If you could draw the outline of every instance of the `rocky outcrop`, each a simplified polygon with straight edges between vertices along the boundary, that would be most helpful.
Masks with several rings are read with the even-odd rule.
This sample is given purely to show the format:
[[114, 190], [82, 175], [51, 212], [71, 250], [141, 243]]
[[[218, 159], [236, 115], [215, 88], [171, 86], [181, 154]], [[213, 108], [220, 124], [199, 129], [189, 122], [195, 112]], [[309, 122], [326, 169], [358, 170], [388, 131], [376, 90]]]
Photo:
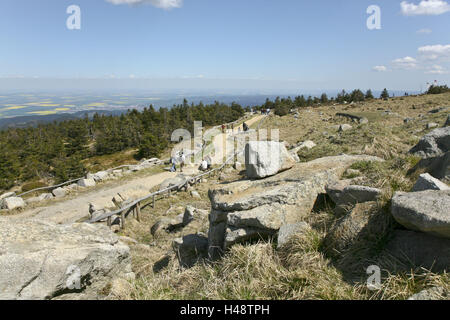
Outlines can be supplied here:
[[413, 187], [412, 192], [416, 192], [430, 190], [450, 190], [450, 188], [446, 184], [426, 173], [427, 174], [421, 174]]
[[85, 224], [60, 225], [34, 220], [10, 220], [0, 217], [0, 299], [49, 299], [60, 298], [73, 294], [83, 294], [83, 298], [90, 299], [100, 298], [98, 292], [105, 288], [109, 281], [117, 277], [133, 277], [131, 270], [129, 248], [120, 242], [116, 236], [110, 232], [106, 226]]
[[287, 150], [283, 143], [272, 141], [251, 141], [245, 145], [245, 158], [246, 174], [249, 179], [259, 179], [274, 175], [280, 172], [291, 168], [296, 162]]
[[428, 134], [423, 137], [416, 146], [412, 148], [409, 152], [415, 155], [419, 156], [423, 158], [430, 158], [440, 156], [446, 152], [450, 150], [450, 127], [446, 127], [442, 128], [439, 128], [432, 131]]
[[311, 212], [319, 194], [325, 193], [325, 186], [337, 181], [344, 171], [353, 163], [359, 161], [382, 161], [378, 158], [367, 156], [350, 156], [344, 155], [319, 159], [306, 163], [297, 164], [290, 170], [262, 180], [244, 180], [231, 183], [209, 191], [212, 208], [209, 218], [210, 222], [209, 237], [209, 252], [212, 259], [216, 259], [225, 250], [234, 244], [262, 237], [270, 237], [275, 235], [282, 226], [299, 222], [307, 214]]
[[432, 235], [448, 238], [450, 238], [450, 191], [438, 191], [430, 190], [428, 191], [405, 193], [396, 193], [392, 199], [391, 212], [396, 221], [408, 229], [428, 233]]

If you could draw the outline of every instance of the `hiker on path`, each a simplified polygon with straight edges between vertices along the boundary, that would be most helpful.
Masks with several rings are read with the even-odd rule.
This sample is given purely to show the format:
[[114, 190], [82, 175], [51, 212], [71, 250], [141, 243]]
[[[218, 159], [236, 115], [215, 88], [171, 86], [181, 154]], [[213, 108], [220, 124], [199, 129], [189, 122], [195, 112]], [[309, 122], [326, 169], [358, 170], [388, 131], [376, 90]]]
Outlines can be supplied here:
[[171, 157], [170, 162], [172, 166], [171, 167], [170, 171], [172, 172], [176, 172], [176, 161], [175, 157]]
[[180, 172], [183, 172], [183, 168], [185, 165], [186, 158], [184, 152], [182, 152], [181, 155], [180, 168]]

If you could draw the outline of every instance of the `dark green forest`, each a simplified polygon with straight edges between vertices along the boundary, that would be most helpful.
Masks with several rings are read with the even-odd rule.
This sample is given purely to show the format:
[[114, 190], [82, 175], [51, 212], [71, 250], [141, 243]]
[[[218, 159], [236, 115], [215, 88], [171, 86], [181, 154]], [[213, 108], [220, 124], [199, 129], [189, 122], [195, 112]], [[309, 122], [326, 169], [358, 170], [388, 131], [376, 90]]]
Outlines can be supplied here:
[[213, 126], [234, 121], [243, 116], [245, 110], [239, 105], [234, 103], [229, 105], [219, 103], [191, 105], [185, 100], [183, 104], [157, 110], [152, 105], [142, 111], [132, 110], [119, 116], [101, 116], [97, 114], [91, 119], [87, 118], [39, 125], [35, 127], [23, 128], [11, 128], [0, 132], [0, 189], [5, 190], [17, 184], [29, 181], [37, 181], [43, 179], [54, 179], [56, 183], [83, 176], [86, 170], [82, 162], [83, 159], [95, 156], [113, 154], [128, 149], [138, 149], [136, 158], [158, 157], [169, 145], [172, 132], [179, 128], [185, 128], [192, 132], [194, 121], [202, 121], [204, 127]]

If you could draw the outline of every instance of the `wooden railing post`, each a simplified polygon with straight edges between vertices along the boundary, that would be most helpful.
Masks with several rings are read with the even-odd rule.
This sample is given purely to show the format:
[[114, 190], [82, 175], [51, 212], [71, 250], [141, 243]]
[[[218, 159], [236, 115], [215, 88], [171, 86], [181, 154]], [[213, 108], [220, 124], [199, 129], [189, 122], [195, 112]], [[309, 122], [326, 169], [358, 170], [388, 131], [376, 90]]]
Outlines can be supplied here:
[[140, 206], [140, 202], [138, 202], [136, 206], [136, 218], [138, 222], [141, 222], [141, 213]]
[[125, 211], [122, 211], [121, 214], [121, 225], [122, 223], [121, 228], [124, 229], [125, 229], [125, 223], [126, 225], [125, 220]]

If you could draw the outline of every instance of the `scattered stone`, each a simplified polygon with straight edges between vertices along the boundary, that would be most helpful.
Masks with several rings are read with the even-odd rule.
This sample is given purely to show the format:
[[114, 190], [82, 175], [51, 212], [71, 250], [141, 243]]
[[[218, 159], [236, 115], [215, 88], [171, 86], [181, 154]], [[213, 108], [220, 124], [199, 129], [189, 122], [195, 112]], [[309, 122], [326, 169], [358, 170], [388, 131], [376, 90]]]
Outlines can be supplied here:
[[408, 298], [408, 300], [423, 300], [421, 301], [430, 300], [442, 300], [446, 299], [447, 295], [443, 287], [433, 287], [431, 288], [422, 290], [422, 291]]
[[352, 126], [347, 124], [343, 124], [339, 126], [338, 132], [344, 132], [352, 129]]
[[189, 268], [194, 266], [198, 262], [207, 257], [208, 247], [208, 240], [206, 236], [200, 233], [196, 234], [188, 235], [182, 238], [178, 238], [173, 241], [173, 249], [175, 252], [179, 261], [180, 265], [185, 268]]
[[190, 193], [193, 198], [197, 199], [201, 199], [201, 197], [199, 193], [197, 191], [193, 190], [190, 192]]
[[421, 174], [418, 179], [412, 190], [412, 192], [416, 192], [428, 190], [450, 190], [450, 187], [448, 186], [444, 183], [427, 173], [424, 174]]
[[81, 187], [92, 187], [96, 185], [95, 180], [91, 178], [87, 178], [89, 179], [81, 179], [78, 181], [78, 185]]
[[367, 118], [363, 117], [359, 119], [359, 124], [368, 124], [369, 122], [369, 120]]
[[56, 198], [61, 198], [66, 196], [67, 192], [65, 189], [61, 188], [57, 188], [52, 191], [52, 193], [55, 197]]
[[289, 243], [290, 240], [294, 238], [299, 234], [304, 233], [311, 231], [311, 227], [305, 222], [299, 222], [299, 223], [284, 225], [280, 228], [278, 234], [277, 247], [280, 248], [286, 244]]
[[391, 212], [397, 222], [406, 228], [411, 230], [424, 232], [433, 235], [441, 237], [450, 238], [450, 190], [442, 191], [429, 190], [420, 192], [404, 193], [397, 192], [392, 199]]
[[423, 158], [428, 158], [440, 156], [446, 152], [450, 150], [450, 127], [445, 127], [443, 128], [439, 128], [432, 131], [423, 137], [416, 146], [412, 148], [409, 152]]
[[[2, 208], [4, 209], [11, 210], [19, 208], [23, 208], [27, 205], [21, 197], [10, 197], [2, 200]], [[0, 294], [1, 296], [1, 292]]]
[[37, 197], [41, 200], [39, 201], [52, 200], [54, 197], [52, 193], [51, 193], [44, 193], [42, 194]]
[[315, 147], [316, 147], [316, 145], [313, 141], [309, 140], [304, 142], [303, 142], [297, 147], [299, 151], [300, 150], [304, 148], [311, 149]]
[[105, 171], [102, 171], [98, 172], [93, 175], [93, 179], [97, 182], [101, 182], [107, 180], [109, 177], [109, 173]]
[[430, 129], [437, 128], [439, 125], [437, 123], [431, 122], [433, 123], [429, 123], [426, 125], [426, 129]]
[[415, 119], [411, 118], [406, 118], [403, 120], [405, 125], [406, 124], [407, 124], [413, 121]]
[[290, 169], [295, 163], [295, 161], [289, 153], [283, 143], [272, 141], [251, 141], [245, 147], [245, 164], [247, 177], [253, 179], [259, 179], [275, 175], [279, 172]]
[[361, 175], [361, 171], [354, 169], [347, 169], [345, 173], [347, 176], [356, 177], [360, 176]]

